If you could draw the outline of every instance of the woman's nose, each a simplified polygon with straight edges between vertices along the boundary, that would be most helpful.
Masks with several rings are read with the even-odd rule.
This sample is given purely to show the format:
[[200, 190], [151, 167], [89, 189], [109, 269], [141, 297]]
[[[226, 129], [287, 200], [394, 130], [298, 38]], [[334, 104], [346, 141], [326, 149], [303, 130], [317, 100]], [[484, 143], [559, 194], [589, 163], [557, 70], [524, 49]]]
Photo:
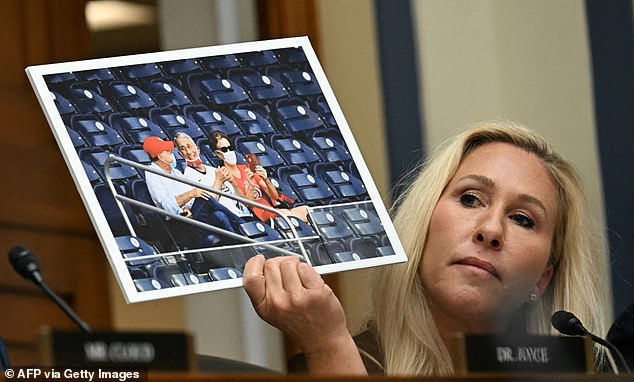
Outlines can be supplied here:
[[476, 229], [473, 236], [473, 241], [482, 244], [488, 247], [497, 250], [503, 249], [504, 241], [504, 229], [503, 218], [500, 214], [490, 213], [483, 217]]

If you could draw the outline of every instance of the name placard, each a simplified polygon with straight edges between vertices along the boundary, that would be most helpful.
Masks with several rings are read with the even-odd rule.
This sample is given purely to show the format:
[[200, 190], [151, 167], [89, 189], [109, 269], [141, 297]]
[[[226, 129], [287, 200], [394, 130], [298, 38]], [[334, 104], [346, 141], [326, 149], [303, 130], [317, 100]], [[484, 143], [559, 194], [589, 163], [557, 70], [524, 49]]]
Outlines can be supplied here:
[[589, 339], [581, 337], [573, 337], [518, 335], [468, 335], [456, 337], [452, 356], [456, 373], [460, 375], [475, 373], [587, 373], [593, 371], [593, 359], [592, 346]]
[[111, 368], [126, 367], [141, 368], [151, 370], [164, 370], [183, 371], [194, 370], [194, 360], [191, 336], [180, 332], [165, 333], [161, 332], [111, 332], [107, 331], [88, 333], [69, 331], [46, 330], [43, 334], [40, 341], [40, 352], [42, 365], [49, 366], [70, 366], [92, 368]]

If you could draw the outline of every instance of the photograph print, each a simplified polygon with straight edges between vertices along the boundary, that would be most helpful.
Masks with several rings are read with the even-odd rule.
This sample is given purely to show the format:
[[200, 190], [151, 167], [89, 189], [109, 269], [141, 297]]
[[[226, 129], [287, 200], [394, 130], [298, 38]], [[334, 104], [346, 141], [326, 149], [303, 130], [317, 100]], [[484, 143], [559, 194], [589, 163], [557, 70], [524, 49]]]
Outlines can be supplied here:
[[379, 194], [307, 37], [302, 37], [27, 67], [28, 75], [99, 236], [127, 302], [136, 302], [240, 286], [246, 260], [260, 253], [266, 257], [297, 256], [323, 274], [407, 261]]

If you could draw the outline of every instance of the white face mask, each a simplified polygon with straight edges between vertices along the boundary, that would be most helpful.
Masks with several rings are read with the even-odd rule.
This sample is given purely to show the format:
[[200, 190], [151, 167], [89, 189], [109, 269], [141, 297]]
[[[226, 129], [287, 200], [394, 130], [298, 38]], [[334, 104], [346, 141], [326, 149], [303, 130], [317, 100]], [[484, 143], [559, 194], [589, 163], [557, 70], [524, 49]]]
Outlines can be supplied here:
[[223, 153], [224, 158], [224, 162], [228, 163], [229, 164], [234, 165], [237, 163], [237, 159], [235, 151], [228, 151], [225, 153]]
[[170, 165], [172, 169], [176, 169], [177, 165], [177, 161], [176, 158], [172, 152], [171, 157], [172, 161], [171, 161]]

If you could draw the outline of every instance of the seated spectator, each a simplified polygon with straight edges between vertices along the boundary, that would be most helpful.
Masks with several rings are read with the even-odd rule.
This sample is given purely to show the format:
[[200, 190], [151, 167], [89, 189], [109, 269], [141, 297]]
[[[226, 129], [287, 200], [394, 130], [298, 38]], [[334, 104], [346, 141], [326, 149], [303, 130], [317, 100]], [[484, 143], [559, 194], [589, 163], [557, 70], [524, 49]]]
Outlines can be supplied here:
[[[180, 132], [175, 135], [173, 141], [180, 154], [186, 161], [187, 165], [183, 173], [187, 178], [200, 182], [204, 185], [228, 194], [245, 197], [241, 190], [235, 183], [235, 181], [225, 166], [216, 168], [203, 164], [200, 158], [200, 149], [188, 134]], [[254, 216], [245, 205], [234, 199], [216, 194], [211, 193], [213, 197], [229, 210], [236, 215], [247, 219]]]
[[[236, 153], [228, 138], [224, 133], [217, 131], [212, 131], [209, 137], [210, 147], [219, 158], [223, 160], [224, 165], [233, 178], [236, 185], [248, 199], [269, 207], [281, 203], [281, 197], [276, 188], [269, 180], [265, 169], [258, 164], [255, 168], [255, 173], [247, 166], [243, 164], [237, 164], [237, 158]], [[308, 210], [306, 206], [300, 206], [288, 209], [286, 208], [276, 208], [280, 213], [287, 216], [294, 216], [307, 223], [307, 218]], [[278, 215], [256, 207], [252, 211], [260, 220], [266, 222], [278, 216]]]
[[[201, 222], [235, 233], [239, 232], [239, 224], [245, 221], [231, 212], [212, 197], [210, 192], [146, 171], [145, 176], [147, 185], [151, 198], [157, 206], [169, 212], [192, 218]], [[150, 166], [168, 174], [176, 176], [183, 176], [182, 172], [176, 169], [176, 161], [172, 152], [174, 145], [172, 141], [165, 141], [155, 136], [150, 136], [143, 142], [143, 148], [150, 158], [152, 162]], [[240, 243], [236, 240], [223, 235], [222, 239], [218, 239], [216, 244], [229, 244]]]

